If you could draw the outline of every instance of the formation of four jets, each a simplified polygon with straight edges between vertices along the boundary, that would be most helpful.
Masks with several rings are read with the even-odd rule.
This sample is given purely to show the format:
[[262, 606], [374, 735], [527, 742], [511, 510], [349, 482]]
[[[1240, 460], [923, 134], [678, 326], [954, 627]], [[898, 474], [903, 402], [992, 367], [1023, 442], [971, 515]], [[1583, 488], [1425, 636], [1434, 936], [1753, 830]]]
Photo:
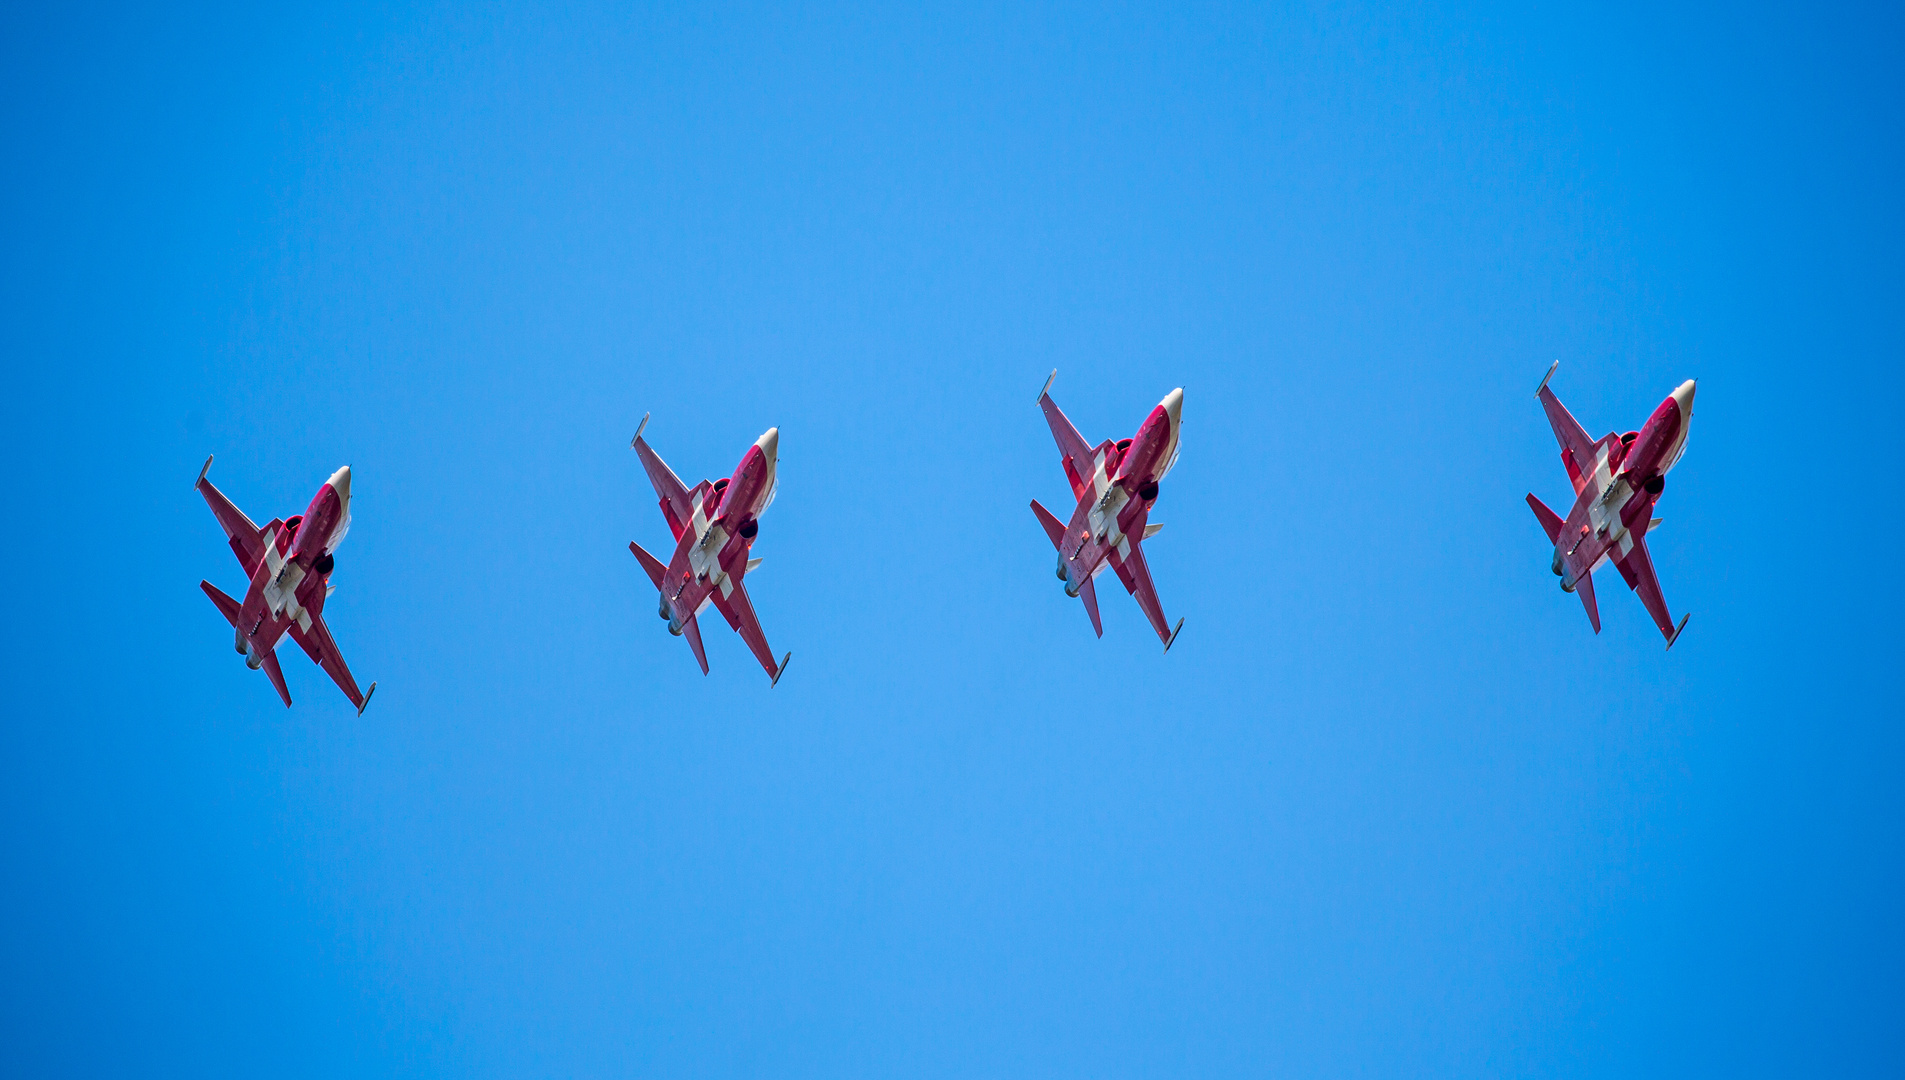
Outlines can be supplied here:
[[[1582, 600], [1595, 633], [1601, 630], [1591, 572], [1612, 561], [1672, 647], [1688, 620], [1673, 623], [1644, 541], [1668, 473], [1686, 448], [1695, 383], [1689, 379], [1664, 400], [1639, 430], [1593, 440], [1547, 387], [1558, 360], [1536, 391], [1555, 434], [1577, 497], [1564, 520], [1531, 493], [1526, 499], [1554, 547], [1552, 570]], [[1148, 518], [1180, 450], [1182, 389], [1174, 389], [1153, 409], [1132, 437], [1089, 444], [1049, 396], [1055, 370], [1038, 397], [1076, 503], [1065, 523], [1034, 499], [1030, 507], [1057, 552], [1057, 574], [1068, 596], [1080, 598], [1097, 636], [1103, 633], [1093, 581], [1109, 567], [1138, 604], [1168, 653], [1184, 623], [1168, 624], [1141, 547], [1163, 527]], [[686, 639], [704, 675], [708, 667], [697, 618], [710, 604], [719, 611], [777, 685], [792, 655], [775, 660], [743, 582], [762, 561], [750, 556], [760, 519], [777, 494], [778, 428], [771, 428], [750, 446], [729, 478], [687, 487], [643, 439], [646, 415], [631, 442], [644, 467], [676, 544], [666, 564], [634, 542], [628, 546], [658, 591], [658, 613], [672, 634]], [[288, 634], [335, 682], [361, 714], [377, 686], [359, 690], [322, 617], [337, 549], [350, 525], [351, 470], [342, 467], [321, 486], [303, 513], [257, 526], [206, 478], [210, 456], [196, 483], [250, 580], [242, 604], [205, 580], [200, 586], [234, 629], [234, 646], [252, 670], [262, 669], [288, 707], [292, 702], [275, 650]]]

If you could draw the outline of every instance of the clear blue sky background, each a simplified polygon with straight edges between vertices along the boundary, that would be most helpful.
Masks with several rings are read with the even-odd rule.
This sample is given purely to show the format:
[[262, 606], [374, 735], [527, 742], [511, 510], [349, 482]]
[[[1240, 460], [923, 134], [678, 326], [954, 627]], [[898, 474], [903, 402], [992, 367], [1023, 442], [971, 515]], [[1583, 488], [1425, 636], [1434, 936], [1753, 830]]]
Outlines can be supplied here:
[[[6, 330], [5, 735], [0, 751], [0, 1055], [16, 1076], [1882, 1076], [1905, 1070], [1898, 533], [1905, 37], [1896, 10], [1860, 7], [996, 6], [357, 10], [9, 9], [0, 25], [0, 310]], [[1614, 574], [1601, 576], [1602, 635], [1556, 586], [1526, 491], [1563, 506], [1568, 486], [1532, 390], [1552, 359], [1559, 393], [1593, 433], [1632, 428], [1684, 377], [1701, 380], [1691, 448], [1670, 481], [1653, 550], [1670, 605], [1695, 617], [1672, 654]], [[1027, 499], [1062, 504], [1066, 487], [1033, 396], [1055, 366], [1055, 396], [1090, 439], [1127, 435], [1166, 390], [1186, 387], [1184, 453], [1162, 496], [1150, 555], [1167, 612], [1189, 621], [1167, 658], [1123, 592], [1106, 593], [1103, 641], [1061, 591]], [[706, 679], [662, 625], [627, 541], [667, 542], [628, 436], [646, 411], [654, 444], [687, 480], [724, 475], [762, 429], [782, 428], [782, 483], [749, 584], [773, 645], [796, 656], [778, 690], [717, 622]], [[259, 520], [299, 510], [334, 467], [355, 466], [355, 519], [327, 614], [359, 679], [381, 687], [363, 719], [294, 651], [285, 711], [196, 584], [243, 582], [191, 479], [214, 451], [213, 480]]]

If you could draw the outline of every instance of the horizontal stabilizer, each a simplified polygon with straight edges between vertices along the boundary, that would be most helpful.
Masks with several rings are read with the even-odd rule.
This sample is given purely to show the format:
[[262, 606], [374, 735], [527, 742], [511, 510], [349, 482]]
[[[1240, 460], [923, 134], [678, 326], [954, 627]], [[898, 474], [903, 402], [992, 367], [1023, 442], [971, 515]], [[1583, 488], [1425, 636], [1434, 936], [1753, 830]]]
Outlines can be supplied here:
[[1575, 590], [1582, 601], [1595, 633], [1599, 634], [1601, 627], [1591, 573], [1583, 572], [1575, 583]]
[[281, 697], [286, 707], [291, 707], [292, 701], [276, 653], [275, 651], [266, 654], [262, 667], [272, 684]]
[[1083, 601], [1096, 635], [1101, 638], [1103, 634], [1101, 622], [1093, 580], [1086, 578], [1078, 594]]
[[752, 558], [747, 561], [744, 572], [751, 573], [760, 567], [765, 560], [762, 558]]
[[1164, 527], [1162, 523], [1154, 523], [1145, 525], [1142, 538], [1148, 540], [1159, 532]]
[[704, 675], [707, 675], [709, 670], [696, 616], [690, 615], [683, 624], [683, 635], [687, 640]]
[[1650, 520], [1647, 531], [1650, 533], [1655, 530], [1661, 527], [1664, 522], [1663, 518], [1654, 518]]
[[1563, 526], [1563, 520], [1531, 493], [1526, 496], [1528, 503], [1540, 522], [1551, 543], [1558, 543], [1558, 538]]
[[239, 603], [207, 581], [201, 580], [201, 588], [218, 608], [232, 626], [236, 626], [241, 606]]
[[629, 546], [631, 551], [636, 557], [655, 586], [660, 589], [666, 571], [666, 567], [638, 545], [632, 541]]
[[1061, 544], [1065, 533], [1065, 526], [1049, 513], [1035, 498], [1030, 505], [1045, 532], [1055, 548], [1062, 550]]

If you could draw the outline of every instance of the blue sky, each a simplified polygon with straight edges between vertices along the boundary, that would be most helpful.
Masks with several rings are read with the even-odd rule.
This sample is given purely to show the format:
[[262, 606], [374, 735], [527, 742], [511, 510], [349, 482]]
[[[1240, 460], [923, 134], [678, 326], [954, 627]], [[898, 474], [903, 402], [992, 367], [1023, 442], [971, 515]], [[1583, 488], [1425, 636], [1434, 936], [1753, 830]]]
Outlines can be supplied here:
[[[0, 1037], [11, 1071], [34, 1076], [1893, 1076], [1903, 1067], [1898, 559], [1901, 242], [1901, 20], [1881, 7], [996, 6], [427, 8], [8, 10], [0, 24], [1, 260], [12, 516], [0, 536], [8, 700], [0, 767]], [[1601, 578], [1602, 635], [1556, 587], [1525, 492], [1561, 506], [1568, 486], [1532, 390], [1556, 358], [1555, 389], [1592, 433], [1633, 428], [1684, 377], [1701, 380], [1690, 449], [1669, 482], [1652, 548], [1670, 606], [1694, 618], [1672, 654], [1614, 574]], [[1169, 388], [1186, 388], [1184, 448], [1147, 550], [1168, 615], [1188, 622], [1167, 658], [1127, 596], [1105, 592], [1103, 641], [1062, 593], [1028, 499], [1061, 504], [1066, 487], [1033, 396], [1054, 367], [1054, 396], [1091, 440], [1128, 434]], [[628, 544], [668, 535], [627, 439], [646, 412], [651, 442], [686, 480], [725, 475], [757, 434], [781, 427], [782, 482], [748, 583], [772, 644], [795, 660], [774, 691], [726, 627], [709, 628], [710, 677], [663, 628]], [[237, 656], [198, 579], [239, 591], [242, 577], [190, 481], [209, 452], [215, 481], [258, 520], [297, 511], [338, 464], [354, 466], [355, 518], [327, 615], [360, 681], [381, 687], [362, 720], [302, 656], [286, 656], [292, 711]]]

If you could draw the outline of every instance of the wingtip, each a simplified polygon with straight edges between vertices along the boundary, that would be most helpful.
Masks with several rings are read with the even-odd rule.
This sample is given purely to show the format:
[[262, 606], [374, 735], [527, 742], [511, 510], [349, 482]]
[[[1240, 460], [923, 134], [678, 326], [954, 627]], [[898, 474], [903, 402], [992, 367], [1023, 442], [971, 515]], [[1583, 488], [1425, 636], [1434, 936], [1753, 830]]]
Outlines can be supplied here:
[[1690, 619], [1691, 613], [1687, 612], [1683, 616], [1673, 633], [1668, 639], [1666, 643], [1665, 649], [1670, 651], [1676, 642]]
[[361, 717], [368, 705], [377, 687], [377, 682], [372, 682], [365, 694], [362, 702], [357, 709], [357, 715]]
[[194, 485], [195, 489], [204, 482], [205, 478], [214, 459], [214, 455], [209, 454]]
[[1171, 632], [1164, 645], [1164, 651], [1167, 655], [1179, 634], [1185, 621], [1185, 617], [1180, 617]]
[[1058, 370], [1054, 368], [1042, 388], [1041, 392], [1035, 402], [1044, 400], [1048, 393], [1050, 388], [1054, 381]]
[[787, 668], [788, 664], [791, 659], [791, 649], [782, 658], [770, 683], [770, 689], [774, 688], [778, 683]]
[[1538, 398], [1541, 392], [1546, 386], [1559, 365], [1559, 361], [1557, 358], [1551, 365], [1538, 386], [1535, 396]]
[[645, 413], [630, 443], [631, 449], [635, 448], [637, 442], [639, 441], [651, 414]]

